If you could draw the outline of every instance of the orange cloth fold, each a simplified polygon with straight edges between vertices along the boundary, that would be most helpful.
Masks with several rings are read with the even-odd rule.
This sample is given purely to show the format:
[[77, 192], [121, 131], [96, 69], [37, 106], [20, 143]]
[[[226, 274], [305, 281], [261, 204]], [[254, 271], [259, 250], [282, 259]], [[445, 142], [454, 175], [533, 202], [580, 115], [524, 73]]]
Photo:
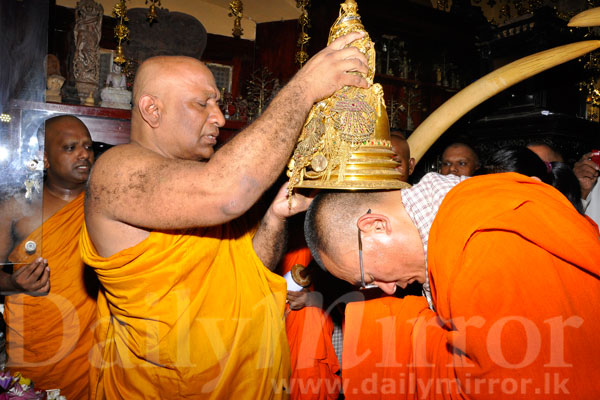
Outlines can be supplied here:
[[289, 352], [283, 324], [285, 280], [264, 267], [252, 248], [252, 232], [243, 225], [243, 221], [237, 220], [229, 224], [207, 228], [168, 232], [154, 231], [143, 241], [108, 258], [99, 257], [85, 228], [81, 232], [81, 249], [84, 260], [95, 269], [104, 288], [98, 303], [102, 327], [96, 330], [97, 345], [93, 352], [92, 398], [101, 399], [174, 399], [179, 398], [202, 399], [278, 399], [287, 397], [287, 381], [289, 377]]
[[316, 307], [305, 307], [297, 311], [291, 310], [286, 319], [286, 326], [290, 348], [292, 371], [290, 382], [290, 399], [295, 400], [306, 400], [310, 399], [329, 400], [337, 400], [340, 389], [340, 378], [336, 373], [339, 369], [339, 364], [332, 343], [332, 336], [334, 327], [330, 316], [323, 309]]
[[413, 361], [413, 352], [411, 339], [419, 329], [416, 323], [418, 317], [429, 320], [436, 315], [430, 310], [425, 297], [407, 296], [402, 299], [391, 297], [384, 297], [361, 302], [354, 302], [346, 304], [344, 331], [342, 372], [345, 399], [377, 399], [428, 398], [426, 397], [416, 397], [415, 374], [411, 366]]
[[[339, 363], [332, 344], [333, 324], [331, 317], [320, 307], [305, 307], [299, 310], [290, 310], [286, 318], [286, 328], [290, 350], [292, 372], [290, 380], [290, 400], [334, 400], [338, 398], [341, 383], [340, 378], [336, 373], [339, 369]], [[288, 252], [284, 257], [281, 263], [281, 269], [285, 275], [296, 264], [301, 264], [306, 267], [311, 262], [312, 258], [310, 251], [307, 247], [299, 247]]]
[[[432, 293], [437, 315], [425, 308], [424, 300], [387, 298], [374, 301], [388, 303], [387, 307], [354, 303], [347, 307], [343, 376], [350, 381], [346, 399], [414, 398], [443, 399], [486, 399], [509, 398], [532, 399], [596, 398], [600, 397], [600, 384], [597, 374], [600, 346], [597, 337], [600, 327], [597, 306], [600, 302], [600, 242], [595, 228], [573, 208], [566, 198], [552, 187], [518, 174], [508, 173], [472, 178], [458, 185], [444, 199], [429, 235], [428, 262]], [[369, 377], [377, 384], [370, 395], [364, 395]], [[397, 369], [388, 381], [381, 380], [390, 376], [390, 368]], [[387, 322], [391, 328], [381, 332]], [[392, 351], [396, 359], [386, 358]], [[356, 338], [348, 340], [354, 330]], [[378, 353], [381, 346], [389, 350]]]
[[[93, 327], [96, 320], [96, 308], [97, 284], [91, 270], [82, 263], [79, 250], [79, 236], [84, 217], [83, 210], [84, 194], [81, 194], [47, 220], [26, 238], [23, 243], [33, 239], [42, 249], [41, 255], [49, 261], [51, 290], [47, 296], [34, 297], [23, 294], [7, 296], [5, 300], [5, 317], [7, 325], [7, 350], [9, 361], [7, 367], [14, 372], [21, 372], [24, 377], [33, 379], [35, 389], [61, 389], [61, 393], [70, 400], [87, 399], [89, 383], [89, 353], [93, 343]], [[21, 243], [10, 255], [8, 259], [32, 262], [36, 256], [27, 255]], [[14, 265], [17, 270], [21, 265]]]

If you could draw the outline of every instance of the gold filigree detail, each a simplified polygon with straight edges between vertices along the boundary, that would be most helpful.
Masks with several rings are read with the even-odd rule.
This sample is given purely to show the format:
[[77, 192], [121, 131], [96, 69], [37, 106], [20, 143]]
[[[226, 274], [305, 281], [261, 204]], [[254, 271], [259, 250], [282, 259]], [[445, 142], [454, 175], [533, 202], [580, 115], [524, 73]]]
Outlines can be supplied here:
[[333, 114], [334, 128], [339, 131], [341, 140], [357, 145], [366, 141], [373, 135], [375, 124], [375, 109], [365, 101], [365, 96], [358, 92], [355, 97], [351, 99], [344, 94], [340, 95], [332, 108]]
[[297, 45], [299, 49], [295, 56], [295, 61], [302, 67], [309, 57], [306, 51], [306, 47], [311, 37], [306, 33], [306, 29], [309, 27], [310, 21], [308, 15], [308, 8], [310, 4], [310, 0], [296, 0], [296, 7], [301, 9], [301, 14], [299, 18], [300, 32], [298, 40]]
[[[371, 85], [368, 89], [346, 86], [327, 98], [314, 105], [307, 118], [292, 157], [288, 165], [289, 189], [296, 187], [350, 189], [396, 189], [408, 186], [400, 181], [401, 175], [395, 168], [398, 164], [393, 160], [394, 154], [391, 148], [388, 119], [381, 85], [373, 83], [375, 68], [375, 53], [373, 44], [367, 33], [363, 38], [355, 41], [350, 45], [357, 48], [367, 57], [369, 69], [365, 77]], [[365, 32], [354, 0], [347, 0], [341, 6], [339, 14], [330, 31], [328, 43], [345, 34], [358, 31]]]
[[229, 16], [234, 18], [234, 26], [232, 30], [232, 36], [235, 38], [240, 38], [243, 34], [243, 30], [241, 24], [241, 20], [243, 16], [243, 5], [242, 0], [232, 0], [229, 4]]
[[129, 35], [129, 28], [124, 24], [129, 20], [127, 16], [127, 9], [126, 0], [119, 0], [113, 8], [113, 14], [118, 20], [119, 18], [119, 23], [115, 26], [114, 31], [114, 36], [118, 39], [117, 50], [113, 61], [118, 64], [123, 64], [127, 60], [125, 59], [122, 47], [122, 41], [127, 39]]
[[150, 4], [148, 12], [146, 19], [147, 18], [149, 23], [156, 21], [158, 16], [156, 11], [156, 7], [161, 7], [161, 1], [159, 0], [145, 0], [145, 4], [151, 3]]

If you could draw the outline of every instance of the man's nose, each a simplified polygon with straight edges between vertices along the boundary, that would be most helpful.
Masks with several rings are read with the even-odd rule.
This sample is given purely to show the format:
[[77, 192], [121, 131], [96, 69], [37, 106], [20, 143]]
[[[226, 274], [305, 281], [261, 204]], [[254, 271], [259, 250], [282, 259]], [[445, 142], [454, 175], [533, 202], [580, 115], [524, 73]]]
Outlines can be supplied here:
[[375, 284], [385, 293], [389, 295], [393, 295], [395, 293], [396, 289], [397, 286], [395, 282], [380, 283], [378, 282]]
[[93, 151], [94, 150], [89, 149], [89, 150], [84, 146], [80, 146], [78, 149], [77, 158], [80, 159], [88, 159], [90, 158]]
[[218, 127], [222, 127], [225, 123], [225, 119], [223, 114], [219, 106], [217, 104], [211, 114], [211, 118]]

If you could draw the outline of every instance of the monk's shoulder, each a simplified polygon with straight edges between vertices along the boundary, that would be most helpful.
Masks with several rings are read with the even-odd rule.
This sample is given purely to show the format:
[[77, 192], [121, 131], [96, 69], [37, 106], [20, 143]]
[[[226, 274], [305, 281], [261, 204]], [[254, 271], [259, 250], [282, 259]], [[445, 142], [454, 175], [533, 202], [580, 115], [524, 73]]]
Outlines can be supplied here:
[[111, 195], [119, 192], [125, 178], [124, 174], [135, 162], [138, 157], [133, 150], [131, 144], [126, 144], [113, 147], [104, 152], [94, 163], [87, 185], [85, 206], [87, 212], [104, 203], [109, 202], [114, 200]]
[[121, 203], [129, 207], [131, 201], [145, 197], [166, 181], [171, 181], [177, 170], [185, 170], [190, 161], [168, 158], [151, 150], [136, 144], [132, 143], [113, 147], [100, 156], [94, 165], [88, 182], [86, 200], [86, 207], [90, 209], [98, 205], [102, 208], [110, 208]]
[[[137, 159], [144, 156], [140, 154], [144, 149], [134, 144], [129, 143], [115, 146], [104, 152], [101, 156], [97, 158], [94, 164], [94, 170], [117, 170], [130, 161], [130, 158]], [[136, 149], [140, 149], [140, 151], [135, 151]]]
[[89, 179], [89, 186], [92, 188], [99, 185], [109, 185], [113, 187], [117, 186], [129, 180], [131, 174], [141, 169], [151, 168], [157, 163], [157, 159], [163, 159], [156, 154], [135, 144], [125, 144], [111, 148], [102, 154], [96, 161]]

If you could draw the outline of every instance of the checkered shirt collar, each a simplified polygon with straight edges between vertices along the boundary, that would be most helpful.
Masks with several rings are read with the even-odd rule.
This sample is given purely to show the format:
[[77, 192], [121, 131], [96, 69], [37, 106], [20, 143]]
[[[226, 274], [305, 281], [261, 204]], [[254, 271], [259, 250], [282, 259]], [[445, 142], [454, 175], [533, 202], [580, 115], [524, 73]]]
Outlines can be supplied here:
[[402, 202], [410, 218], [418, 230], [420, 236], [423, 244], [425, 257], [426, 275], [426, 280], [423, 286], [423, 293], [427, 300], [431, 309], [433, 309], [428, 273], [427, 262], [427, 254], [428, 238], [431, 227], [440, 206], [445, 196], [455, 185], [469, 177], [463, 176], [459, 177], [454, 175], [441, 175], [437, 173], [428, 173], [416, 184], [410, 188], [401, 190]]

